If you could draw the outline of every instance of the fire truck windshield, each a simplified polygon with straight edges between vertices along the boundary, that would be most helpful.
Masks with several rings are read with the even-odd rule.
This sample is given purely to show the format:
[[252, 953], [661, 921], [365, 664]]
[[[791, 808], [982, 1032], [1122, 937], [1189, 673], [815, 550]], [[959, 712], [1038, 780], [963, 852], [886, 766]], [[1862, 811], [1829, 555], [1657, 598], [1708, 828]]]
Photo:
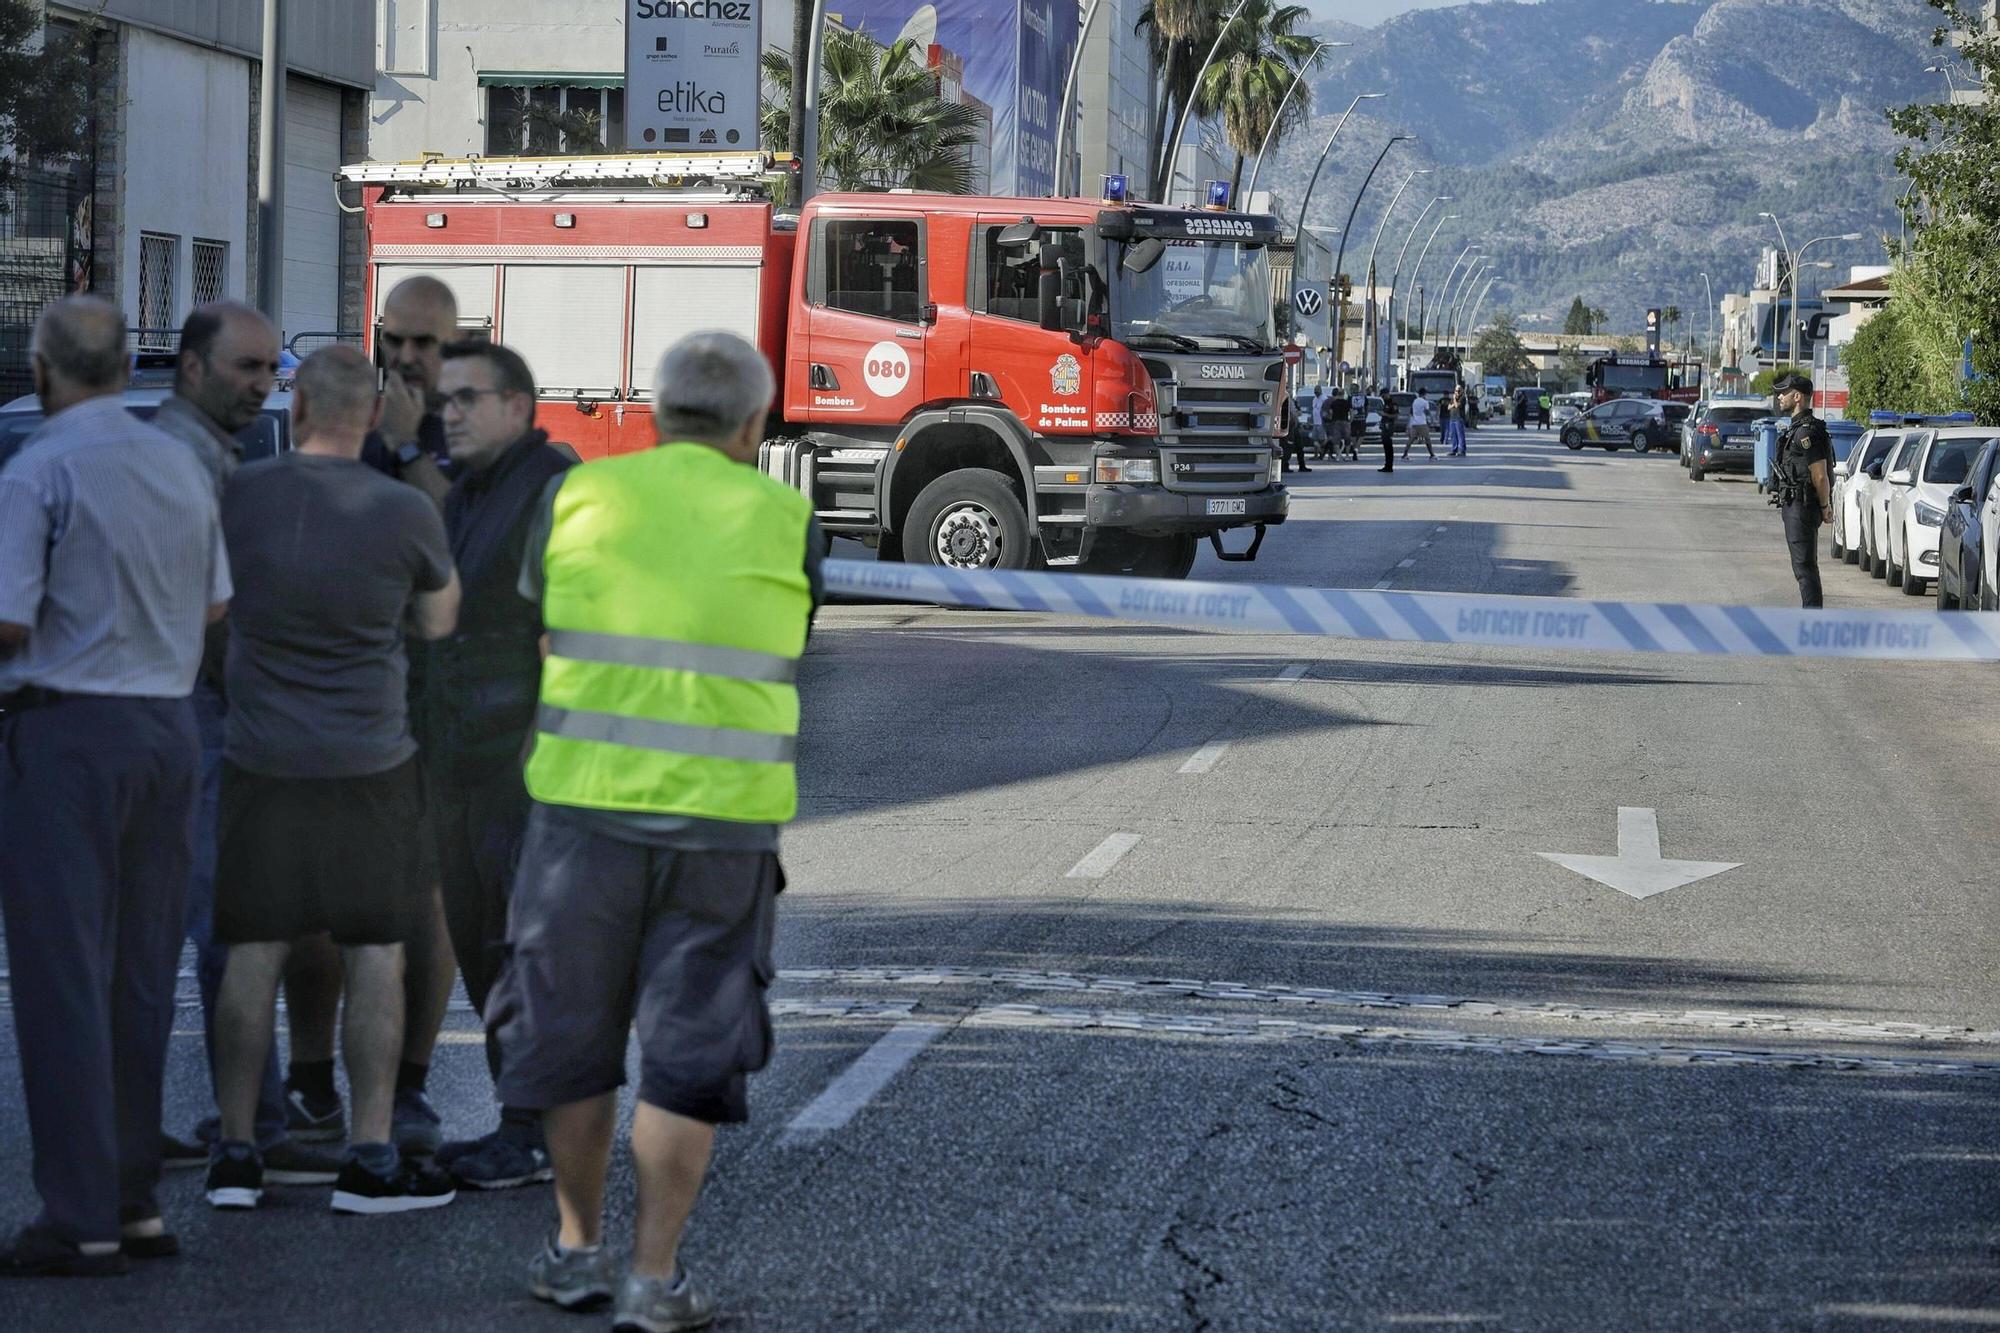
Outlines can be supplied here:
[[1667, 366], [1663, 364], [1624, 364], [1608, 360], [1600, 363], [1598, 386], [1611, 393], [1629, 395], [1658, 393], [1668, 388], [1669, 379]]
[[1124, 264], [1127, 254], [1148, 242], [1111, 242], [1110, 313], [1114, 337], [1126, 344], [1180, 347], [1184, 350], [1214, 350], [1217, 344], [1268, 352], [1276, 344], [1269, 258], [1266, 246], [1222, 241], [1168, 241], [1156, 261], [1138, 272]]

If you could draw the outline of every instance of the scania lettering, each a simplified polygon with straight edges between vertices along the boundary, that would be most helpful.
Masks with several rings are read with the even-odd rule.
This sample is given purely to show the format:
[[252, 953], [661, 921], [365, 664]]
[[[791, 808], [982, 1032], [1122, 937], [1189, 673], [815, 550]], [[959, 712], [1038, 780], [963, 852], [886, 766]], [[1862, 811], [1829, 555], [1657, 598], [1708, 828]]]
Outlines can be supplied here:
[[[823, 531], [874, 547], [879, 559], [980, 569], [1058, 568], [1183, 578], [1205, 538], [1223, 559], [1251, 560], [1289, 508], [1274, 447], [1286, 373], [1275, 328], [1269, 248], [1284, 236], [1272, 217], [1081, 200], [875, 193], [818, 195], [794, 218], [776, 216], [769, 194], [783, 173], [766, 154], [742, 152], [355, 165], [340, 176], [360, 190], [367, 221], [371, 309], [404, 277], [431, 273], [458, 293], [462, 323], [520, 349], [542, 382], [538, 423], [588, 459], [652, 445], [651, 374], [665, 348], [696, 329], [731, 329], [763, 348], [780, 386], [760, 460], [764, 469], [810, 496]], [[683, 82], [661, 96], [705, 111], [708, 92]]]

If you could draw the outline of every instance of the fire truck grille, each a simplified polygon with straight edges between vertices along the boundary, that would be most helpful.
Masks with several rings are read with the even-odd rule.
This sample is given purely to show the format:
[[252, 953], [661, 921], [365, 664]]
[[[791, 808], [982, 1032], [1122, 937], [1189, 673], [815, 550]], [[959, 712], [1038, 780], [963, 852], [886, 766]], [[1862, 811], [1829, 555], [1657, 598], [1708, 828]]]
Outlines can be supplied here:
[[1270, 450], [1266, 448], [1235, 449], [1189, 448], [1164, 447], [1161, 451], [1163, 481], [1168, 490], [1185, 493], [1236, 493], [1260, 490], [1268, 485]]

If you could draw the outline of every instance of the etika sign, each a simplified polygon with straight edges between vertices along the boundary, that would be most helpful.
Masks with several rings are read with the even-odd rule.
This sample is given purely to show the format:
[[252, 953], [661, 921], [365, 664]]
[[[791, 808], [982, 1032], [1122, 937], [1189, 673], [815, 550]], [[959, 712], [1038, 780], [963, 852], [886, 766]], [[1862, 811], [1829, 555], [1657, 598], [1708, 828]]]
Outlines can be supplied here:
[[758, 147], [757, 121], [761, 46], [760, 0], [626, 0], [626, 147], [632, 150], [753, 151]]

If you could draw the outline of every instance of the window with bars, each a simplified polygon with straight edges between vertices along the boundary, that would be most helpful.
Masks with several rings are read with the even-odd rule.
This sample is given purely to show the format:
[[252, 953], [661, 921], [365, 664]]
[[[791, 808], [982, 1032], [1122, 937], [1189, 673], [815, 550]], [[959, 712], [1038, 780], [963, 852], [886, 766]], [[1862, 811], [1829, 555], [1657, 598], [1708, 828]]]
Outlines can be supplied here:
[[179, 238], [173, 235], [142, 232], [140, 239], [138, 301], [139, 347], [143, 350], [172, 350], [177, 337], [174, 304], [175, 273]]
[[552, 81], [546, 84], [512, 83], [486, 87], [486, 152], [488, 156], [540, 155], [605, 152], [624, 146], [623, 88], [570, 85]]
[[223, 299], [226, 284], [227, 242], [197, 238], [191, 242], [191, 304], [198, 305]]

